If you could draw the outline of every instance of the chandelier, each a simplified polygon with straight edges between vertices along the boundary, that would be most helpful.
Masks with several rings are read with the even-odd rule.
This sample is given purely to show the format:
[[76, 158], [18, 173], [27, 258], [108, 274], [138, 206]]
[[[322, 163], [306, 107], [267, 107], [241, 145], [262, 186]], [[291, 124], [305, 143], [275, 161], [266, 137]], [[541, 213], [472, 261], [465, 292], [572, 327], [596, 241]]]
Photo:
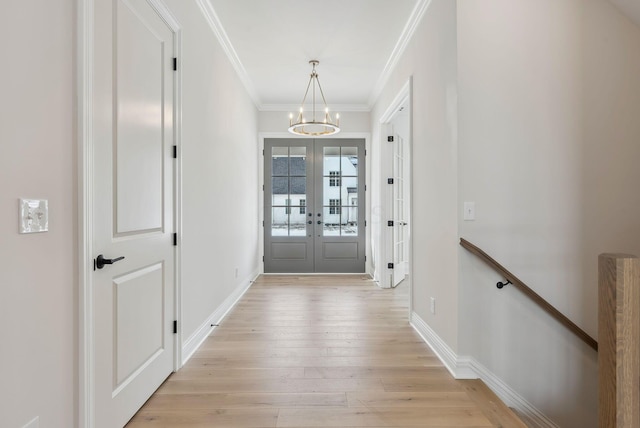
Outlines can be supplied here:
[[[293, 112], [289, 116], [289, 126], [288, 131], [296, 135], [309, 136], [326, 136], [336, 134], [340, 132], [339, 121], [339, 114], [335, 114], [335, 122], [331, 116], [317, 75], [316, 67], [320, 62], [316, 60], [312, 60], [308, 63], [312, 65], [312, 72], [296, 119], [294, 123]], [[312, 109], [310, 118], [305, 117], [304, 106], [311, 87]], [[322, 100], [324, 109], [321, 113], [317, 111], [316, 104], [316, 85]]]

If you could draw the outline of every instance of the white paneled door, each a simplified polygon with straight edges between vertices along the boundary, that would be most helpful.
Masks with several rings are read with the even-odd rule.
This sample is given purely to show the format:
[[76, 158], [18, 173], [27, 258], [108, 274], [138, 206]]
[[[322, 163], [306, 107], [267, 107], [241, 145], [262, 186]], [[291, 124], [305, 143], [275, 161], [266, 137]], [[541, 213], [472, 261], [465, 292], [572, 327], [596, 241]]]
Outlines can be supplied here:
[[93, 283], [94, 427], [99, 428], [123, 427], [174, 369], [174, 213], [174, 124], [173, 33], [146, 0], [95, 0], [95, 63], [93, 88], [94, 140], [94, 158], [93, 249], [95, 260]]

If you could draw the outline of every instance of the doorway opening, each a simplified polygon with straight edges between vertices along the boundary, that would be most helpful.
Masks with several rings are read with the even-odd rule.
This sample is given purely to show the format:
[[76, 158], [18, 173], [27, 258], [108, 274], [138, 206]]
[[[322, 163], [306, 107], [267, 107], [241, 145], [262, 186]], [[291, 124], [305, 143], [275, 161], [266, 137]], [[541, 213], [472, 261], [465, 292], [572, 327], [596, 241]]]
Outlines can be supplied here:
[[381, 261], [376, 277], [382, 288], [408, 287], [411, 307], [411, 282], [412, 260], [411, 228], [412, 200], [412, 164], [411, 157], [412, 149], [411, 96], [411, 80], [409, 80], [401, 90], [380, 119], [381, 128], [380, 155], [381, 177], [380, 209], [382, 217], [380, 236]]
[[264, 163], [264, 273], [365, 273], [365, 139], [279, 139], [265, 139]]

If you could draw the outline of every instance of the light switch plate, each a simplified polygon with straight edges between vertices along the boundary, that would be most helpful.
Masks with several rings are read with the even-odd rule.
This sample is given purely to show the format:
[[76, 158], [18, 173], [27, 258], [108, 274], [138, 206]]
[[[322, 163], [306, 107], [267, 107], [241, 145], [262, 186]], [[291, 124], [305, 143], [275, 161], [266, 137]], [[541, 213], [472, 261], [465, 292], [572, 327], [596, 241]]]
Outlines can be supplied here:
[[19, 204], [19, 217], [20, 221], [19, 230], [21, 234], [47, 232], [48, 230], [48, 200], [34, 199], [20, 199]]
[[466, 221], [471, 221], [475, 220], [475, 203], [473, 202], [464, 202], [464, 208], [463, 219]]

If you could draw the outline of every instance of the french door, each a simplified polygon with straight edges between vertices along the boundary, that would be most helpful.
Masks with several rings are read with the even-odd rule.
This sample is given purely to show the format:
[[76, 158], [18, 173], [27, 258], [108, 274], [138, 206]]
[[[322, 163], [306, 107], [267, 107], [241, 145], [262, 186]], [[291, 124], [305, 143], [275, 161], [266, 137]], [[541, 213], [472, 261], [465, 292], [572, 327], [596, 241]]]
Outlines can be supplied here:
[[264, 160], [265, 166], [264, 243], [264, 268], [266, 273], [363, 273], [365, 269], [365, 235], [364, 231], [365, 175], [364, 139], [266, 139]]

